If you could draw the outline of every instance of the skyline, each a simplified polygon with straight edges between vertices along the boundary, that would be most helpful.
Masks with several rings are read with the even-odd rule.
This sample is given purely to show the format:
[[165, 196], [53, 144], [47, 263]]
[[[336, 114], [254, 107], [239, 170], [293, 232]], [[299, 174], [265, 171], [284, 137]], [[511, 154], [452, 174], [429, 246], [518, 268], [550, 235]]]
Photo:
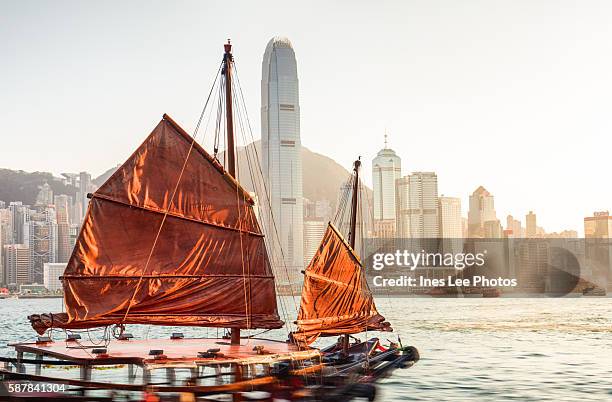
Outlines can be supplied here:
[[[538, 213], [538, 223], [550, 232], [571, 228], [582, 232], [583, 217], [612, 206], [612, 191], [601, 185], [607, 180], [600, 162], [606, 158], [606, 135], [611, 125], [606, 116], [612, 84], [606, 72], [612, 65], [609, 55], [611, 29], [606, 25], [611, 6], [601, 3], [572, 9], [573, 2], [556, 2], [539, 2], [524, 3], [464, 4], [386, 3], [376, 8], [345, 3], [325, 6], [325, 12], [315, 5], [290, 8], [281, 4], [261, 10], [245, 2], [230, 29], [212, 17], [224, 12], [219, 2], [212, 5], [185, 2], [175, 5], [132, 3], [109, 8], [75, 3], [9, 6], [1, 18], [0, 46], [8, 56], [0, 71], [4, 96], [0, 98], [0, 108], [6, 131], [0, 167], [33, 171], [91, 171], [95, 176], [125, 159], [144, 138], [164, 111], [171, 114], [191, 132], [218, 65], [222, 43], [231, 36], [255, 139], [260, 137], [260, 63], [267, 40], [276, 35], [288, 36], [296, 48], [301, 86], [302, 142], [308, 148], [333, 158], [348, 170], [357, 155], [362, 155], [365, 182], [371, 187], [371, 159], [382, 146], [385, 128], [389, 134], [389, 145], [403, 160], [403, 176], [415, 171], [435, 171], [440, 179], [440, 195], [460, 197], [464, 206], [472, 190], [481, 184], [494, 194], [500, 219], [509, 214], [523, 218], [530, 209]], [[296, 12], [304, 16], [298, 21], [288, 17]], [[317, 31], [309, 28], [316, 19]]]

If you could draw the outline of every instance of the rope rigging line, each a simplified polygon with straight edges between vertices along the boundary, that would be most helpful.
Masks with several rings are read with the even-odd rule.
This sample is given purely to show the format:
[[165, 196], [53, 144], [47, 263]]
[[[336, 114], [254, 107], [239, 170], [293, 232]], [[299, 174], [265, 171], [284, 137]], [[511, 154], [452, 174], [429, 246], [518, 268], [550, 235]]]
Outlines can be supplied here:
[[127, 306], [124, 316], [120, 322], [122, 325], [126, 320], [132, 305], [146, 273], [151, 259], [160, 235], [167, 218], [169, 210], [173, 204], [174, 200], [188, 161], [195, 144], [196, 140], [195, 140], [214, 88], [219, 76], [223, 63], [221, 63], [214, 80], [213, 85], [209, 93], [199, 118], [195, 128], [191, 143], [181, 169], [180, 173], [173, 191], [170, 200], [163, 217], [153, 243], [140, 277], [137, 283]]
[[[287, 278], [291, 295], [291, 299], [294, 305], [296, 312], [298, 311], [295, 301], [295, 294], [293, 291], [293, 287], [291, 284], [291, 279], [286, 264], [284, 252], [281, 246], [279, 232], [277, 223], [272, 212], [272, 205], [261, 165], [259, 162], [260, 160], [256, 147], [252, 146], [255, 156], [255, 164], [262, 179], [261, 184], [263, 187], [263, 193], [265, 196], [266, 204], [269, 209], [270, 222], [274, 230], [273, 232], [272, 241], [276, 240], [278, 243], [281, 256], [281, 265]], [[235, 69], [235, 74], [241, 100], [240, 104], [242, 104], [245, 108], [245, 115], [251, 142], [254, 144], [254, 140], [252, 132], [252, 128], [248, 114], [246, 111], [246, 104], [244, 100], [244, 95], [240, 83], [237, 66]], [[271, 252], [269, 254], [274, 258], [276, 257], [275, 253]]]

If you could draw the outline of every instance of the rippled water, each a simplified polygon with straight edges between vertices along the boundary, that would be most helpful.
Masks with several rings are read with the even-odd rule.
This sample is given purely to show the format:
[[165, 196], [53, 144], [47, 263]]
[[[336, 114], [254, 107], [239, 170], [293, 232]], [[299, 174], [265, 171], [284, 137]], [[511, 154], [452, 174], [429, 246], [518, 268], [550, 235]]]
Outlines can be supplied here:
[[[578, 298], [546, 298], [444, 299], [410, 298], [377, 299], [378, 308], [387, 318], [401, 336], [403, 344], [416, 346], [421, 354], [421, 359], [413, 368], [395, 371], [392, 377], [382, 380], [378, 401], [434, 400], [438, 401], [451, 400], [580, 400], [587, 401], [612, 400], [612, 298]], [[35, 338], [27, 322], [26, 315], [33, 312], [60, 311], [61, 299], [32, 300], [0, 299], [0, 354], [10, 354], [5, 343]], [[135, 326], [129, 328], [137, 337], [167, 337], [174, 328]], [[179, 329], [188, 336], [216, 336], [216, 329]], [[271, 331], [266, 336], [282, 339], [286, 336], [286, 331]], [[291, 311], [295, 303], [285, 298], [283, 304]], [[395, 334], [382, 334], [381, 338], [397, 339]], [[100, 333], [92, 332], [92, 339]]]

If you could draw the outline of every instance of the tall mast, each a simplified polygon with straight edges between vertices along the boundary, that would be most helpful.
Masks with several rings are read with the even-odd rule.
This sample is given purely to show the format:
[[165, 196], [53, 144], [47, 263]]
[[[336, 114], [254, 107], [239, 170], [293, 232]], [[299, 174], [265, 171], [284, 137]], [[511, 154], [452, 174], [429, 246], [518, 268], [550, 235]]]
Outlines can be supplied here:
[[360, 158], [354, 162], [354, 168], [353, 170], [355, 174], [354, 182], [352, 192], [352, 198], [351, 211], [350, 222], [349, 243], [351, 248], [355, 249], [356, 233], [356, 224], [358, 204], [359, 178], [359, 169], [361, 164]]
[[[222, 74], [225, 76], [226, 119], [227, 145], [226, 153], [227, 157], [227, 172], [236, 179], [235, 154], [234, 135], [233, 124], [232, 84], [232, 67], [233, 57], [231, 51], [232, 46], [228, 38], [228, 42], [224, 46], [224, 53]], [[236, 345], [240, 345], [240, 328], [231, 328], [231, 344]]]
[[226, 118], [227, 144], [227, 171], [236, 179], [235, 156], [235, 148], [234, 139], [233, 120], [232, 87], [232, 70], [233, 56], [231, 52], [232, 46], [228, 38], [228, 43], [223, 46], [225, 51], [223, 61], [223, 68], [222, 72], [225, 76]]
[[[349, 243], [350, 247], [354, 250], [356, 241], [356, 226], [357, 216], [358, 202], [359, 180], [359, 170], [361, 163], [359, 157], [354, 163], [354, 167], [353, 169], [355, 177], [354, 178], [352, 193], [350, 223], [349, 239]], [[342, 343], [342, 351], [345, 355], [348, 353], [349, 343], [350, 343], [348, 334], [344, 334], [341, 341]]]

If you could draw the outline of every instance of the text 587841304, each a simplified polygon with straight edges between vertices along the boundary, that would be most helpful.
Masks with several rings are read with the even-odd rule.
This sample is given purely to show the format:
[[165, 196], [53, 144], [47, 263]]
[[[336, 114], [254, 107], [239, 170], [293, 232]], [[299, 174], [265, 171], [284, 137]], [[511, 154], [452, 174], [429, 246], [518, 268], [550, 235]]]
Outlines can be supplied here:
[[66, 385], [62, 384], [39, 382], [34, 382], [26, 381], [20, 382], [12, 381], [8, 381], [4, 383], [4, 384], [9, 393], [27, 394], [44, 393], [62, 393], [66, 391]]

